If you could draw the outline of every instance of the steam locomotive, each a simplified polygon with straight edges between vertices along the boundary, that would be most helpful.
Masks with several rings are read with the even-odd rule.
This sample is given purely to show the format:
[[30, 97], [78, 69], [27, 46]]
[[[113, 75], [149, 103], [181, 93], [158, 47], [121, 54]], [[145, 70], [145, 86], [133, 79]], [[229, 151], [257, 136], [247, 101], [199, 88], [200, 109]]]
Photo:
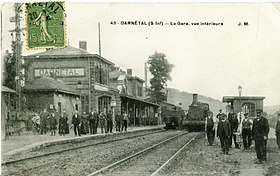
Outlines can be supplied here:
[[184, 111], [181, 107], [177, 106], [167, 103], [166, 103], [162, 106], [161, 107], [163, 108], [161, 108], [163, 120], [165, 123], [165, 129], [178, 129], [180, 128], [182, 123], [182, 119], [183, 119], [185, 115]]
[[197, 94], [193, 94], [193, 101], [189, 108], [188, 112], [185, 118], [184, 118], [182, 126], [185, 126], [183, 127], [189, 130], [187, 131], [203, 131], [205, 128], [205, 120], [207, 116], [208, 111], [210, 111], [209, 106], [209, 104], [200, 102], [198, 100], [198, 96]]
[[198, 100], [198, 96], [197, 94], [193, 94], [193, 101], [191, 105], [190, 104], [188, 112], [186, 115], [183, 109], [181, 107], [166, 103], [165, 106], [162, 106], [162, 116], [165, 123], [165, 128], [168, 129], [186, 129], [189, 131], [203, 131], [205, 127], [205, 119], [207, 116], [208, 111], [210, 111], [209, 106], [209, 104], [200, 102]]

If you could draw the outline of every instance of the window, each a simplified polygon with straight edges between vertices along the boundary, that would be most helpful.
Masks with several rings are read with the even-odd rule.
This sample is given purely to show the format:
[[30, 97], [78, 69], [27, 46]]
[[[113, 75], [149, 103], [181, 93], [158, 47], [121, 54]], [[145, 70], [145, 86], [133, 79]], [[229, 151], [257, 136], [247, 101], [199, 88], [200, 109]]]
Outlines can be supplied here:
[[58, 111], [60, 115], [61, 113], [61, 102], [58, 102]]
[[139, 95], [141, 98], [142, 94], [142, 86], [140, 85], [139, 84], [137, 89], [138, 93], [138, 97]]
[[99, 114], [100, 112], [104, 112], [108, 113], [110, 107], [110, 103], [111, 97], [105, 96], [103, 96], [99, 98], [98, 101], [98, 110]]
[[96, 62], [95, 65], [95, 82], [101, 84], [108, 85], [109, 83], [109, 79], [108, 81], [109, 75], [109, 69], [107, 64]]
[[78, 104], [75, 104], [75, 110], [78, 111]]
[[246, 102], [242, 104], [242, 111], [248, 113], [249, 117], [254, 117], [255, 115], [255, 104], [250, 102]]

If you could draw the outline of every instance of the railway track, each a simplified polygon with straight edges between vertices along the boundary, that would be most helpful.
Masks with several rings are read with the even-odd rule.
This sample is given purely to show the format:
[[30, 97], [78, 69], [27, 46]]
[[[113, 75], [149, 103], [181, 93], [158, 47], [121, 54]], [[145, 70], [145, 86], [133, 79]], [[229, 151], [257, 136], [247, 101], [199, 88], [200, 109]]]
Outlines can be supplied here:
[[197, 137], [202, 133], [189, 133], [185, 132], [185, 133], [180, 134], [167, 139], [147, 148], [127, 157], [113, 163], [96, 171], [89, 174], [86, 176], [105, 175], [146, 175], [150, 175], [154, 176], [158, 174], [162, 169], [176, 158], [188, 145]]
[[102, 141], [90, 144], [74, 147], [69, 148], [57, 151], [50, 152], [37, 155], [28, 157], [26, 157], [14, 160], [6, 161], [2, 162], [2, 164], [0, 165], [5, 166], [10, 164], [14, 164], [20, 162], [25, 161], [42, 157], [59, 154], [62, 153], [74, 150], [76, 150], [88, 147], [104, 144], [111, 142], [114, 142], [128, 139], [145, 136], [148, 135], [163, 132], [166, 130], [159, 130], [157, 131], [147, 132], [147, 133], [135, 135], [127, 137], [122, 137], [117, 139]]
[[[156, 130], [158, 131], [153, 131], [139, 134], [135, 135], [131, 135], [127, 137], [123, 137], [111, 140], [102, 141], [91, 144], [80, 146], [68, 148], [63, 150], [46, 153], [39, 155], [28, 157], [22, 158], [15, 160], [13, 160], [2, 163], [2, 169], [4, 165], [5, 166], [8, 167], [13, 166], [17, 166], [15, 167], [22, 165], [22, 163], [26, 163], [32, 160], [36, 160], [35, 159], [39, 161], [42, 158], [47, 157], [52, 155], [56, 155], [70, 151], [77, 150], [89, 147], [102, 145], [105, 144], [125, 140], [142, 137], [147, 136], [154, 134], [161, 133], [163, 133], [167, 130]], [[39, 162], [34, 165], [33, 166], [17, 170], [17, 171], [12, 170], [7, 173], [4, 174], [6, 175], [20, 175], [28, 171], [29, 171], [42, 168], [47, 166], [50, 165], [54, 164], [58, 162], [57, 160], [52, 160], [49, 162], [45, 162], [39, 163]], [[63, 160], [71, 160], [71, 159], [76, 156], [74, 155], [67, 157], [62, 157], [60, 161]]]

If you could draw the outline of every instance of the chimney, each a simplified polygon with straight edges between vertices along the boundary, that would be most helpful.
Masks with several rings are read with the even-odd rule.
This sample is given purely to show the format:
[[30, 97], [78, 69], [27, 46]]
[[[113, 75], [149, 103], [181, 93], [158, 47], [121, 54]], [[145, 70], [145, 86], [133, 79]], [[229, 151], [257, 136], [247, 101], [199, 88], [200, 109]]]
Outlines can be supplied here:
[[79, 41], [79, 49], [81, 49], [87, 51], [87, 42], [85, 41]]
[[127, 69], [127, 74], [132, 75], [132, 69]]
[[198, 103], [198, 94], [193, 94], [193, 100], [192, 104], [195, 105], [199, 104]]

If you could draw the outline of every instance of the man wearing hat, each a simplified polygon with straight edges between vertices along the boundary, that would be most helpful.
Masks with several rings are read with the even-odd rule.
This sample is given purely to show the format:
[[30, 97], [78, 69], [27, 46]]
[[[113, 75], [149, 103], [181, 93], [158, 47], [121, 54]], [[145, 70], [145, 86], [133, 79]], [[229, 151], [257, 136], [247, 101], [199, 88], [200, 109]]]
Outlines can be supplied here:
[[248, 113], [245, 113], [244, 116], [244, 118], [242, 122], [242, 134], [243, 142], [244, 150], [246, 150], [250, 148], [251, 144], [251, 133], [252, 123], [250, 119], [248, 119]]
[[277, 143], [279, 149], [280, 151], [280, 113], [278, 113], [278, 119], [276, 125], [276, 127], [275, 131]]
[[205, 126], [205, 130], [207, 134], [207, 138], [210, 146], [212, 146], [213, 143], [215, 138], [215, 125], [216, 121], [214, 117], [213, 119], [213, 113], [210, 111], [207, 112], [208, 116], [206, 117]]
[[218, 119], [218, 121], [221, 121], [222, 117], [226, 116], [227, 115], [223, 113], [221, 108], [220, 110], [219, 108], [219, 112], [216, 116], [216, 119]]
[[262, 109], [256, 109], [257, 117], [253, 122], [253, 126], [252, 130], [253, 134], [253, 138], [255, 142], [255, 148], [257, 156], [258, 161], [256, 162], [260, 164], [264, 162], [262, 161], [266, 161], [267, 157], [267, 148], [266, 146], [268, 137], [269, 129], [268, 120], [264, 117], [262, 115]]
[[217, 136], [220, 140], [222, 150], [223, 154], [228, 154], [229, 156], [229, 140], [231, 133], [231, 128], [229, 123], [227, 119], [226, 120], [226, 115], [222, 116], [221, 115], [221, 119], [218, 123], [217, 132]]

